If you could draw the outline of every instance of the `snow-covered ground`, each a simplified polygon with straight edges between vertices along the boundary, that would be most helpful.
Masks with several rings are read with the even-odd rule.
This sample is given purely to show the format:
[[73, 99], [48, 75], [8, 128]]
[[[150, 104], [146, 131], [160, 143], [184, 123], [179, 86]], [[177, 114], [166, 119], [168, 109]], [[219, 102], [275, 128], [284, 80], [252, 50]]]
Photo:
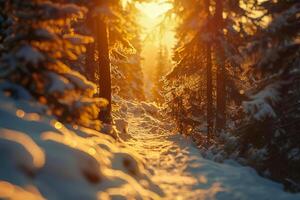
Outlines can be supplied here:
[[151, 171], [154, 182], [163, 189], [165, 199], [185, 199], [190, 200], [195, 199], [199, 200], [206, 199], [234, 200], [253, 199], [259, 200], [300, 199], [300, 194], [293, 194], [284, 192], [282, 185], [261, 177], [252, 168], [242, 166], [233, 161], [227, 161], [222, 164], [203, 158], [196, 147], [193, 142], [179, 134], [172, 134], [173, 124], [166, 119], [160, 120], [159, 111], [154, 105], [142, 103], [138, 104], [128, 102], [123, 105], [123, 110], [127, 110], [128, 115], [127, 119], [128, 125], [128, 137], [125, 139], [127, 144], [133, 147], [138, 153], [144, 157], [147, 168]]
[[149, 172], [144, 168], [142, 160], [136, 153], [128, 148], [121, 147], [111, 137], [92, 130], [75, 126], [65, 126], [51, 117], [41, 115], [44, 107], [20, 101], [16, 101], [0, 95], [0, 199], [23, 200], [38, 200], [42, 199], [59, 200], [128, 199], [159, 199], [162, 194], [161, 190], [150, 179]]
[[263, 199], [267, 200], [286, 199], [300, 199], [300, 194], [292, 194], [284, 192], [281, 185], [260, 177], [253, 169], [241, 166], [232, 161], [225, 164], [221, 164], [202, 158], [199, 151], [189, 139], [173, 132], [173, 125], [168, 119], [163, 119], [159, 110], [155, 105], [147, 103], [138, 103], [116, 99], [120, 106], [115, 108], [116, 128], [124, 133], [119, 133], [120, 140], [123, 140], [124, 144], [117, 143], [111, 137], [89, 129], [75, 126], [63, 125], [51, 117], [41, 115], [44, 107], [20, 101], [15, 101], [0, 95], [0, 199], [23, 200], [36, 200], [45, 199], [56, 200], [131, 199], [220, 199], [224, 200], [247, 199]]

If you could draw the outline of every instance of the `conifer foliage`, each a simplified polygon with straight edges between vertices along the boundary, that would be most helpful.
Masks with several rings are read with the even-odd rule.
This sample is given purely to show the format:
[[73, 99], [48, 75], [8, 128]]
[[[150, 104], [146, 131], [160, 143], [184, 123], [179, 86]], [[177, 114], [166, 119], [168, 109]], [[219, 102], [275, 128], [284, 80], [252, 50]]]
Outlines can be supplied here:
[[48, 106], [50, 111], [62, 122], [77, 123], [81, 125], [96, 127], [100, 124], [96, 121], [93, 122], [97, 114], [99, 99], [93, 97], [95, 90], [95, 85], [88, 81], [79, 73], [73, 70], [67, 65], [68, 61], [76, 60], [78, 56], [85, 52], [85, 44], [92, 42], [92, 38], [76, 34], [72, 28], [72, 22], [83, 17], [86, 12], [85, 8], [66, 3], [53, 3], [52, 1], [32, 0], [28, 0], [24, 1], [20, 0], [1, 1], [1, 10], [3, 31], [1, 35], [2, 45], [0, 57], [0, 67], [1, 89], [9, 96], [20, 99], [25, 98], [34, 99]]
[[[244, 101], [242, 105], [247, 115], [238, 131], [239, 144], [238, 146], [241, 156], [245, 157], [261, 171], [265, 172], [265, 175], [270, 176], [276, 180], [283, 181], [289, 190], [299, 191], [299, 186], [300, 178], [298, 174], [298, 169], [300, 165], [299, 134], [299, 118], [300, 114], [299, 105], [299, 89], [300, 47], [299, 39], [300, 27], [300, 3], [297, 1], [269, 1], [259, 4], [260, 8], [264, 8], [266, 15], [272, 19], [267, 27], [260, 29], [255, 35], [249, 44], [245, 56], [249, 59], [247, 63], [247, 73], [251, 76], [252, 82], [251, 86], [247, 91], [248, 100]], [[257, 152], [264, 152], [262, 156], [258, 156]]]
[[244, 164], [253, 166], [262, 174], [285, 184], [289, 190], [299, 191], [300, 180], [298, 170], [300, 165], [299, 128], [299, 79], [300, 47], [299, 43], [300, 23], [300, 4], [298, 0], [261, 1], [257, 0], [251, 1], [190, 0], [186, 1], [177, 0], [174, 5], [181, 22], [177, 31], [178, 42], [174, 54], [175, 65], [173, 71], [168, 74], [165, 81], [165, 93], [167, 97], [168, 108], [181, 133], [189, 134], [197, 140], [208, 156], [207, 149], [213, 149], [217, 160], [222, 160], [219, 156], [235, 158]]
[[[177, 0], [175, 4], [174, 10], [178, 15], [180, 19], [180, 24], [177, 31], [178, 44], [175, 50], [175, 54], [174, 59], [176, 62], [174, 69], [166, 78], [167, 91], [173, 90], [178, 94], [190, 100], [186, 102], [185, 111], [191, 108], [202, 111], [192, 117], [199, 123], [193, 123], [194, 128], [207, 133], [206, 142], [213, 138], [213, 133], [218, 133], [226, 129], [228, 120], [233, 116], [229, 112], [230, 107], [240, 98], [238, 85], [240, 84], [238, 76], [241, 75], [239, 59], [240, 57], [239, 47], [243, 45], [242, 38], [245, 37], [244, 32], [237, 30], [243, 30], [244, 26], [239, 20], [243, 17], [247, 17], [244, 9], [238, 1], [223, 1], [197, 0], [183, 1]], [[186, 121], [190, 121], [188, 116]], [[193, 91], [187, 93], [187, 90]]]

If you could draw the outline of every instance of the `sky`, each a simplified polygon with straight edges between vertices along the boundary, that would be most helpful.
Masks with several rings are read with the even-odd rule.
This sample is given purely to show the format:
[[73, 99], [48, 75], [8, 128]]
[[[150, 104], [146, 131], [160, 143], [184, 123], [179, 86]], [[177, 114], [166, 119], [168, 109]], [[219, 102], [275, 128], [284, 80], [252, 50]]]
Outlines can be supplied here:
[[[164, 2], [166, 0], [157, 0], [150, 3], [137, 3], [136, 6], [140, 11], [140, 15], [138, 17], [138, 23], [143, 27], [143, 31], [141, 35], [142, 43], [142, 55], [143, 59], [142, 63], [142, 67], [145, 77], [145, 88], [146, 94], [149, 98], [149, 93], [152, 86], [151, 76], [155, 73], [155, 69], [157, 66], [157, 54], [159, 50], [159, 46], [167, 47], [168, 51], [172, 52], [172, 49], [176, 42], [175, 35], [175, 30], [176, 24], [174, 20], [170, 20], [166, 19], [166, 13], [172, 8], [172, 4]], [[171, 61], [171, 52], [169, 55]]]

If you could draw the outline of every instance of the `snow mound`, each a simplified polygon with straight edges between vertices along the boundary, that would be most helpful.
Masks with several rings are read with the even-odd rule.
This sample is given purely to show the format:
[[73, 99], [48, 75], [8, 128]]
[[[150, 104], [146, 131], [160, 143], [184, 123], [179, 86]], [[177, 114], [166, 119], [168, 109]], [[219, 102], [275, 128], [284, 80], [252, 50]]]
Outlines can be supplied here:
[[250, 200], [254, 199], [265, 200], [295, 200], [300, 199], [300, 194], [294, 194], [285, 192], [282, 185], [259, 176], [253, 168], [242, 166], [232, 160], [226, 160], [222, 163], [215, 162], [203, 157], [199, 149], [190, 137], [179, 134], [172, 130], [173, 123], [165, 118], [161, 119], [159, 115], [158, 118], [155, 113], [163, 112], [159, 108], [152, 104], [146, 103], [137, 103], [133, 102], [119, 101], [119, 105], [125, 104], [127, 108], [128, 135], [130, 135], [125, 142], [136, 150], [149, 163], [147, 166], [152, 173], [153, 181], [163, 189], [165, 195], [165, 199], [204, 200], [210, 200], [214, 199], [223, 200]]
[[0, 173], [0, 199], [24, 199], [28, 200], [47, 199], [69, 199], [73, 200], [106, 199], [159, 199], [162, 194], [160, 188], [153, 183], [149, 177], [149, 172], [145, 169], [142, 161], [140, 157], [128, 148], [121, 147], [111, 137], [86, 128], [61, 124], [52, 117], [40, 114], [45, 108], [34, 103], [16, 101], [4, 96], [0, 96], [0, 158], [1, 162]]

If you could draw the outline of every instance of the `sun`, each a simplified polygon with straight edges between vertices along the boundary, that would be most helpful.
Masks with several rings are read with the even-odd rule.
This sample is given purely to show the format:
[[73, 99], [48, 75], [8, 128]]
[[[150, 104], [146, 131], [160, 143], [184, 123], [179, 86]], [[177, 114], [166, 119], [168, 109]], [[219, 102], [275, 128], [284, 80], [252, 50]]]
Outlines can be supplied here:
[[153, 20], [163, 15], [168, 11], [171, 9], [172, 9], [173, 5], [164, 1], [154, 1], [156, 2], [141, 3], [137, 3], [136, 6], [140, 11], [142, 14], [148, 18]]

